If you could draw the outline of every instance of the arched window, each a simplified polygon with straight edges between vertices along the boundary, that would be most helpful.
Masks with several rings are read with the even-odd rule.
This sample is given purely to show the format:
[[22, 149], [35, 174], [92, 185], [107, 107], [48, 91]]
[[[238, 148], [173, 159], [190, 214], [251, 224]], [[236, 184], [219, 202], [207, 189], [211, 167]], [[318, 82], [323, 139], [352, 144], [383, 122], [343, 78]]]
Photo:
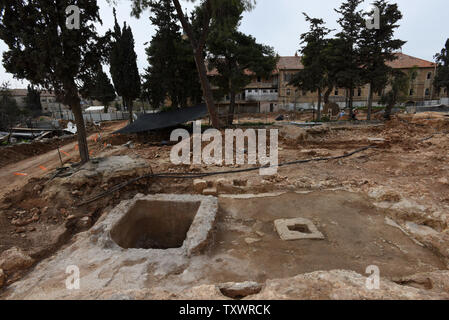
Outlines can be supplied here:
[[432, 78], [432, 72], [428, 72], [427, 77], [428, 80]]

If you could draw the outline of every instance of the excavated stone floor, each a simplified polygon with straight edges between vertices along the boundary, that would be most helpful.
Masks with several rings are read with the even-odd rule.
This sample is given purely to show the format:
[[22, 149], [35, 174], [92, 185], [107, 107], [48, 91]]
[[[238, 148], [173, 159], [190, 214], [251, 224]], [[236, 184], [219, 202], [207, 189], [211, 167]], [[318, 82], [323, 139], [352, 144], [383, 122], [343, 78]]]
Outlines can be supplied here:
[[[253, 196], [222, 196], [217, 200], [213, 197], [178, 195], [158, 195], [150, 196], [138, 195], [133, 199], [124, 202], [100, 219], [91, 230], [77, 235], [69, 245], [54, 256], [41, 262], [26, 276], [6, 289], [0, 298], [13, 299], [103, 299], [144, 298], [148, 299], [171, 298], [205, 298], [205, 292], [210, 292], [210, 298], [226, 298], [222, 283], [249, 282], [252, 287], [263, 286], [253, 293], [260, 292], [261, 297], [268, 297], [267, 291], [276, 279], [286, 279], [317, 271], [350, 270], [338, 274], [334, 281], [342, 281], [351, 287], [362, 279], [368, 266], [375, 265], [379, 267], [381, 277], [405, 298], [407, 293], [431, 297], [432, 293], [423, 293], [409, 287], [399, 286], [387, 280], [407, 277], [421, 273], [434, 273], [447, 268], [444, 261], [430, 250], [422, 246], [397, 227], [387, 223], [383, 210], [372, 205], [367, 197], [359, 194], [342, 191], [317, 191], [308, 193], [282, 193]], [[122, 243], [126, 234], [135, 239], [129, 243], [136, 243], [136, 236], [122, 228], [130, 223], [130, 214], [136, 219], [144, 222], [147, 212], [164, 212], [168, 215], [177, 214], [191, 215], [193, 220], [182, 246], [177, 248], [162, 249], [122, 248], [134, 246]], [[306, 239], [285, 241], [281, 239], [273, 222], [280, 219], [309, 219], [323, 236], [322, 240]], [[67, 266], [77, 266], [80, 271], [80, 290], [66, 290]], [[356, 288], [365, 294], [369, 295], [365, 288]], [[154, 235], [156, 229], [144, 228]], [[236, 287], [228, 284], [225, 288]]]

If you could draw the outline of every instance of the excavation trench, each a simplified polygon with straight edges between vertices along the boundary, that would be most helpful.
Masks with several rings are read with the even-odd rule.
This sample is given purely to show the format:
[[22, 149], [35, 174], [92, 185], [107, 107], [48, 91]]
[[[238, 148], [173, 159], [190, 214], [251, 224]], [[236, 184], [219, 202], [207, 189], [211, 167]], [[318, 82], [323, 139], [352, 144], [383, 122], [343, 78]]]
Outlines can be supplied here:
[[159, 249], [180, 248], [183, 244], [197, 212], [200, 206], [200, 202], [175, 202], [159, 201], [139, 200], [133, 205], [125, 215], [114, 227], [111, 232], [112, 239], [121, 247], [125, 249], [133, 248], [142, 249]]

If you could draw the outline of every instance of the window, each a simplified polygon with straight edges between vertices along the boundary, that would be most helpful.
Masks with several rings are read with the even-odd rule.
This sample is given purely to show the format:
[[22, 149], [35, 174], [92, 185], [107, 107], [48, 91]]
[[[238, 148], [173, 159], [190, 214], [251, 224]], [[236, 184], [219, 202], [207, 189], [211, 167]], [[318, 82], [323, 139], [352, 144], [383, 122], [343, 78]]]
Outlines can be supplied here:
[[285, 73], [284, 76], [284, 81], [286, 82], [290, 82], [293, 78], [293, 74]]
[[287, 89], [287, 95], [290, 96], [291, 94], [291, 90], [289, 89]]
[[412, 96], [414, 95], [414, 90], [412, 89], [410, 89], [409, 95]]
[[261, 82], [261, 77], [259, 75], [257, 78], [257, 82]]
[[267, 93], [267, 89], [266, 91], [264, 88], [263, 93]]
[[362, 94], [362, 89], [360, 88], [358, 88], [358, 96], [360, 97]]
[[338, 96], [339, 95], [339, 91], [337, 88], [334, 93], [334, 95]]
[[432, 72], [428, 72], [427, 77], [428, 80], [432, 78]]
[[427, 88], [425, 90], [425, 95], [428, 96], [430, 95], [430, 90], [431, 89]]
[[250, 89], [249, 88], [248, 93], [252, 93], [252, 89]]

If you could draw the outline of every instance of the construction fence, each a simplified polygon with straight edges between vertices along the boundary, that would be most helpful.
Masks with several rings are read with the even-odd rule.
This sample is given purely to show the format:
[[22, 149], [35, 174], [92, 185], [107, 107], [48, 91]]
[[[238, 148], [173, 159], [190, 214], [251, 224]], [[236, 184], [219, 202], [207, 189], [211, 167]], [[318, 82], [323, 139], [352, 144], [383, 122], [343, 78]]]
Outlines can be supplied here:
[[[83, 112], [83, 117], [85, 122], [101, 122], [106, 121], [129, 120], [129, 112], [115, 111], [117, 112], [102, 113], [96, 112]], [[52, 112], [52, 117], [55, 119], [60, 119], [64, 120], [75, 121], [74, 115], [71, 111], [67, 110], [61, 110], [63, 111]]]

